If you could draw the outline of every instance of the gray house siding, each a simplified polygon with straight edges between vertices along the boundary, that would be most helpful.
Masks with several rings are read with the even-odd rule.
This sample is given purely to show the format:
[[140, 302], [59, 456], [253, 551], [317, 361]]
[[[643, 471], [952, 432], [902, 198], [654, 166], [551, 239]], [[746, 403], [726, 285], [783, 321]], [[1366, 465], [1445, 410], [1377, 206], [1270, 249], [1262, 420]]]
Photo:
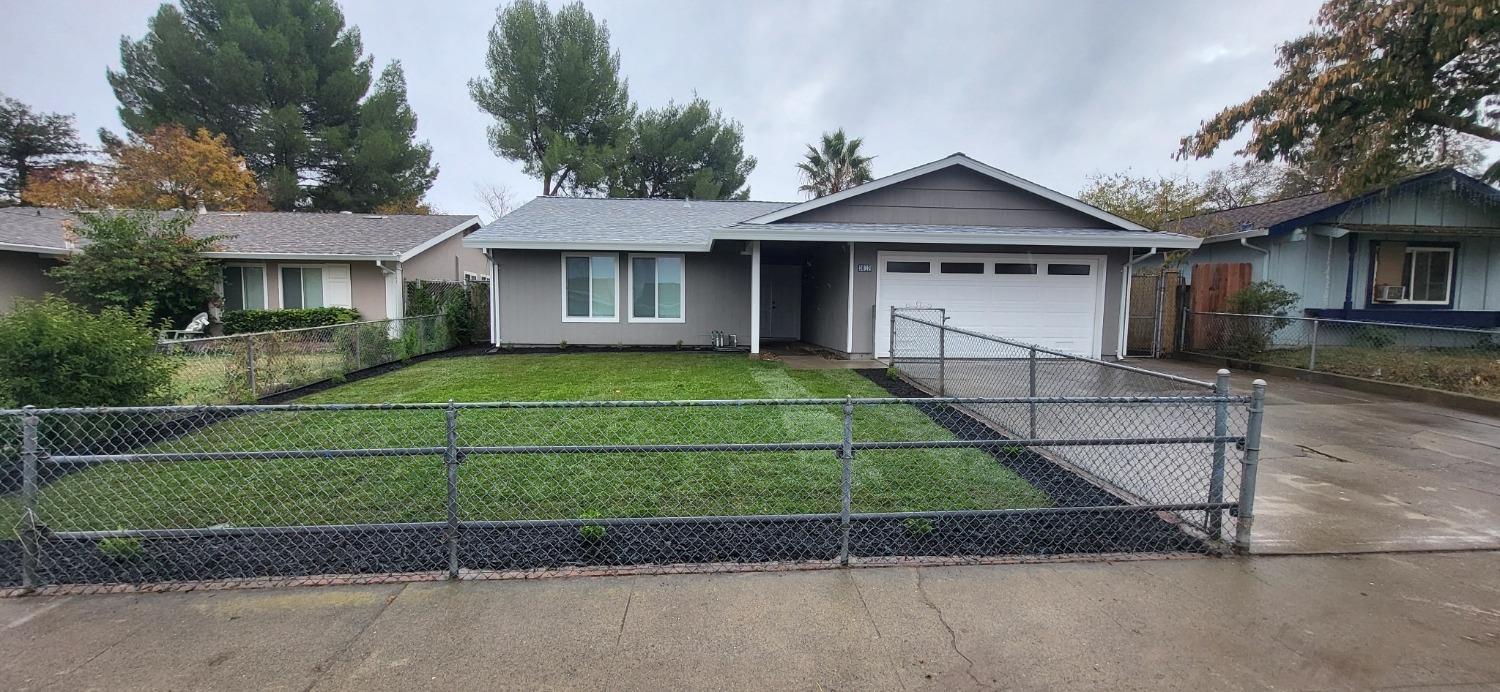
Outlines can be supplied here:
[[403, 280], [438, 280], [453, 281], [462, 280], [465, 272], [484, 275], [489, 273], [488, 264], [482, 250], [462, 246], [463, 234], [459, 233], [416, 255], [402, 264]]
[[750, 336], [749, 305], [750, 257], [740, 254], [744, 243], [724, 243], [707, 253], [684, 253], [684, 323], [640, 323], [627, 320], [628, 287], [627, 252], [587, 252], [617, 256], [619, 291], [616, 322], [562, 322], [562, 251], [524, 250], [494, 250], [495, 278], [499, 296], [499, 343], [515, 345], [556, 345], [564, 341], [580, 345], [673, 345], [680, 341], [685, 345], [709, 345], [711, 332], [717, 330], [737, 334], [742, 341]]
[[961, 167], [951, 167], [787, 218], [785, 222], [876, 223], [1017, 227], [1097, 228], [1105, 224], [1096, 218]]
[[44, 273], [57, 265], [57, 261], [50, 257], [45, 257], [30, 253], [0, 251], [0, 314], [9, 312], [17, 299], [37, 300], [49, 292], [57, 293], [60, 289], [59, 284]]
[[[970, 252], [1087, 255], [1102, 255], [1106, 257], [1104, 277], [1105, 291], [1101, 354], [1109, 358], [1117, 355], [1118, 347], [1122, 270], [1128, 260], [1128, 248], [1068, 248], [1006, 245], [948, 245], [944, 246], [901, 244], [879, 244], [861, 243], [855, 245], [855, 263], [876, 267], [877, 254], [881, 251], [934, 252]], [[854, 286], [855, 294], [854, 325], [854, 357], [867, 357], [873, 354], [876, 319], [890, 320], [890, 315], [875, 315], [877, 271], [856, 272]]]

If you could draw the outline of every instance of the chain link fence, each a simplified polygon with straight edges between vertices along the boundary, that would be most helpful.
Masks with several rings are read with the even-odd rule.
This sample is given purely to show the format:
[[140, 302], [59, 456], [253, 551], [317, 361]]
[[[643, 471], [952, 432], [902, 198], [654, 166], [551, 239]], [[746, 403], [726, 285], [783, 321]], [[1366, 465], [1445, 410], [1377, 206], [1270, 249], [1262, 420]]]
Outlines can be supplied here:
[[[1240, 464], [1252, 464], [1257, 434], [1244, 426], [1246, 399], [1199, 392], [1192, 395], [1115, 397], [979, 397], [653, 402], [554, 402], [378, 405], [268, 405], [0, 411], [0, 457], [8, 465], [0, 518], [12, 530], [0, 544], [0, 586], [29, 591], [114, 589], [123, 584], [177, 585], [222, 580], [280, 583], [330, 579], [484, 578], [597, 567], [666, 571], [743, 568], [754, 563], [795, 562], [828, 565], [939, 558], [958, 562], [1017, 555], [1221, 550], [1234, 534], [1222, 532], [1222, 517], [1250, 510], [1233, 493]], [[1026, 420], [1035, 411], [1037, 435], [1003, 434], [992, 420]], [[1106, 484], [1094, 459], [1124, 457], [1136, 460]], [[1115, 490], [1132, 481], [1165, 491], [1142, 503]], [[1141, 422], [1143, 410], [1180, 424], [1154, 427]]]
[[1185, 352], [1411, 385], [1500, 399], [1500, 331], [1407, 325], [1332, 319], [1202, 312], [1189, 312], [1183, 338]]
[[180, 404], [218, 404], [250, 402], [275, 394], [331, 379], [336, 380], [353, 372], [451, 348], [455, 343], [447, 322], [441, 314], [393, 319], [346, 323], [327, 326], [159, 342], [158, 349], [179, 362], [173, 382]]
[[[1081, 508], [1118, 507], [1121, 511], [1087, 528], [1101, 535], [1141, 534], [1167, 523], [1184, 530], [1178, 535], [1202, 535], [1216, 541], [1237, 537], [1248, 545], [1254, 462], [1243, 443], [1247, 436], [1259, 437], [1259, 416], [1251, 398], [1231, 395], [1226, 373], [1213, 384], [1087, 358], [947, 326], [942, 312], [898, 310], [892, 311], [891, 367], [900, 377], [939, 397], [1017, 397], [1026, 403], [1015, 405], [957, 404], [960, 435], [986, 435], [1028, 440], [1074, 440], [1069, 443], [1039, 442], [1029, 445], [1016, 470], [1036, 486], [1046, 488], [1057, 506]], [[1047, 401], [1055, 397], [1094, 397], [1091, 406], [1058, 406]], [[1134, 440], [1135, 444], [1089, 444], [1082, 441]], [[1256, 396], [1263, 396], [1263, 383], [1256, 382]]]

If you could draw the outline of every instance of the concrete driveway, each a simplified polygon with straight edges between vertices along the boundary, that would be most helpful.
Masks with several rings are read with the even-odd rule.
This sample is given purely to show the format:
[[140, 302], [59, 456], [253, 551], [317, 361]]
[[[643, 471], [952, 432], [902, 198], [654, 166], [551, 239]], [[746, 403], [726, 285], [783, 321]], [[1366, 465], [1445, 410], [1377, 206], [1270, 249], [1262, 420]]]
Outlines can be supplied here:
[[[1317, 553], [1500, 548], [1500, 418], [1256, 373], [1235, 373], [1231, 383], [1236, 392], [1247, 391], [1255, 376], [1268, 380], [1268, 396], [1254, 538], [1256, 553]], [[1215, 368], [1207, 365], [1167, 360], [1131, 360], [1130, 365], [1211, 381]]]

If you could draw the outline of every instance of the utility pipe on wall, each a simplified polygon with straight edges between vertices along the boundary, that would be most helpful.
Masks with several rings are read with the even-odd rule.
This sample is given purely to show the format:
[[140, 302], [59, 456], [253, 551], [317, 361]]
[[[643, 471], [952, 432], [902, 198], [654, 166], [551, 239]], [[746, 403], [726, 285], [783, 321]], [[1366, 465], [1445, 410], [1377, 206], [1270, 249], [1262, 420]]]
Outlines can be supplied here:
[[1249, 244], [1248, 239], [1241, 237], [1239, 241], [1241, 245], [1251, 250], [1261, 253], [1263, 256], [1261, 266], [1261, 279], [1266, 281], [1269, 277], [1269, 258], [1270, 250]]
[[1123, 273], [1122, 284], [1122, 298], [1121, 302], [1116, 359], [1123, 360], [1126, 356], [1133, 270], [1137, 264], [1158, 254], [1158, 248], [1152, 246], [1148, 253], [1137, 258], [1130, 259], [1122, 269]]

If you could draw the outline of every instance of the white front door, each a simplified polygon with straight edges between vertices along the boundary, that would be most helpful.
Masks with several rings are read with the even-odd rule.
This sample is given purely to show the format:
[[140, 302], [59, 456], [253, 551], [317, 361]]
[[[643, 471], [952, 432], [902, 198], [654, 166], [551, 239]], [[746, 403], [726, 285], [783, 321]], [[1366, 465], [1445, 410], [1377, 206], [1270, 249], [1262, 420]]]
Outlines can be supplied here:
[[1099, 256], [1028, 254], [879, 252], [878, 257], [875, 352], [879, 356], [889, 356], [891, 307], [944, 308], [950, 326], [1083, 356], [1099, 358], [1102, 344], [1105, 257]]

